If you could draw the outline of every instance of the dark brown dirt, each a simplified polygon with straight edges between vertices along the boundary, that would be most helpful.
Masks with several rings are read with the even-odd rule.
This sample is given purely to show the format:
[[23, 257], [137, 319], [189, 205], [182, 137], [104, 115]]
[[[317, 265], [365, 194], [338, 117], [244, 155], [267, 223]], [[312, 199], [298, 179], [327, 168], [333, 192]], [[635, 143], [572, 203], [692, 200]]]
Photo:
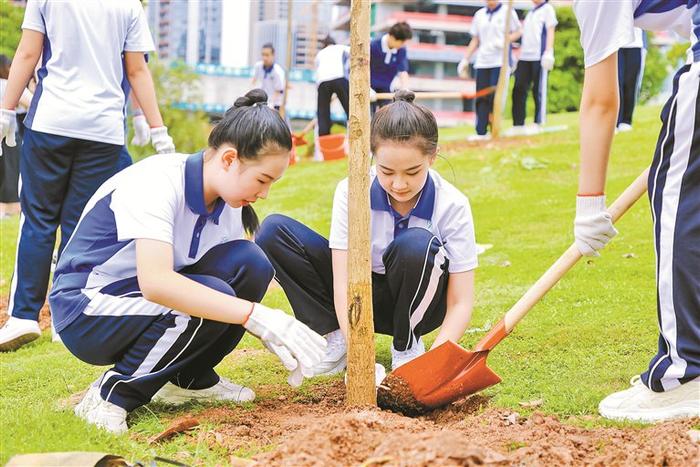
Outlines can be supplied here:
[[410, 387], [400, 376], [390, 373], [384, 380], [377, 390], [377, 403], [380, 408], [402, 414], [408, 416], [417, 416], [425, 413], [428, 409], [416, 399]]
[[[49, 328], [51, 324], [51, 320], [48, 302], [46, 302], [40, 311], [39, 324], [42, 330]], [[8, 318], [7, 312], [8, 300], [8, 296], [0, 297], [0, 326], [4, 325]]]
[[[203, 435], [212, 447], [224, 448], [231, 452], [241, 449], [257, 449], [272, 445], [274, 450], [256, 455], [252, 459], [260, 466], [353, 466], [504, 465], [635, 465], [700, 466], [700, 445], [692, 441], [688, 432], [699, 420], [674, 421], [642, 428], [585, 428], [578, 426], [588, 418], [572, 418], [563, 423], [557, 417], [536, 412], [528, 417], [521, 417], [513, 411], [488, 407], [488, 398], [477, 395], [458, 401], [450, 406], [416, 418], [410, 418], [371, 407], [347, 408], [344, 404], [344, 387], [342, 382], [333, 381], [304, 396], [281, 388], [263, 388], [258, 391], [262, 399], [253, 409], [222, 407], [208, 409], [196, 415], [201, 423], [211, 422], [217, 427]], [[271, 397], [271, 391], [281, 391], [286, 395]]]

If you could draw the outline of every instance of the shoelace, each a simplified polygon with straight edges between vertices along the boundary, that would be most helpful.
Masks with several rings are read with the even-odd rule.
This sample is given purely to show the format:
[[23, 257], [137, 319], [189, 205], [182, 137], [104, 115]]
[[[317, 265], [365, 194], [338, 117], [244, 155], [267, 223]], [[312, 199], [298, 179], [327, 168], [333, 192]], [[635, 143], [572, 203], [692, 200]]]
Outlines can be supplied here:
[[641, 380], [641, 375], [634, 375], [630, 380], [630, 384], [631, 386], [635, 386], [643, 383]]

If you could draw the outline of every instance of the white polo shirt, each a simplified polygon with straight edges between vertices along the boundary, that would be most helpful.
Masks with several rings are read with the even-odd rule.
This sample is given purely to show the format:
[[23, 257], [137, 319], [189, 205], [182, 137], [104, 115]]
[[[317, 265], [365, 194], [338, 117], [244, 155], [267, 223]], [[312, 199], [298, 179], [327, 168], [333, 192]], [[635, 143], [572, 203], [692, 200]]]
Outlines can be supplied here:
[[219, 199], [211, 213], [207, 211], [204, 199], [202, 174], [203, 156], [201, 152], [193, 155], [181, 154], [155, 155], [133, 165], [106, 181], [89, 201], [72, 236], [63, 252], [54, 275], [51, 299], [56, 329], [60, 331], [77, 317], [91, 301], [105, 295], [124, 297], [140, 296], [136, 275], [135, 239], [152, 239], [170, 244], [173, 248], [173, 268], [177, 271], [200, 260], [205, 253], [217, 245], [245, 237], [240, 208], [232, 208]]
[[520, 60], [529, 61], [539, 61], [546, 48], [548, 29], [558, 24], [554, 7], [547, 2], [543, 2], [528, 12], [524, 20]]
[[[492, 11], [485, 7], [477, 11], [473, 18], [470, 33], [473, 37], [477, 37], [479, 41], [476, 60], [474, 64], [475, 68], [491, 68], [500, 67], [502, 63], [505, 24], [508, 8], [502, 4], [498, 4]], [[513, 9], [510, 19], [510, 33], [520, 30], [520, 24], [517, 15]]]
[[38, 84], [24, 124], [35, 131], [88, 140], [123, 145], [125, 140], [123, 111], [126, 97], [121, 86], [123, 75], [122, 52], [151, 52], [154, 47], [143, 9], [138, 0], [64, 0], [60, 1], [28, 0], [22, 28], [39, 32], [45, 35], [41, 66], [38, 72]]
[[[445, 180], [435, 171], [431, 170], [416, 206], [406, 217], [402, 217], [391, 207], [388, 196], [376, 177], [376, 168], [372, 167], [370, 174], [370, 186], [371, 259], [373, 272], [385, 274], [385, 267], [382, 260], [384, 252], [397, 235], [412, 227], [420, 227], [429, 230], [442, 242], [449, 260], [449, 273], [456, 273], [468, 271], [476, 268], [478, 264], [474, 228], [470, 205], [466, 196]], [[331, 249], [348, 250], [348, 180], [344, 179], [337, 186], [334, 197], [329, 244]]]
[[315, 60], [316, 72], [316, 84], [341, 78], [348, 78], [348, 71], [350, 47], [345, 45], [334, 44], [326, 47], [317, 53]]
[[283, 96], [285, 88], [285, 74], [284, 70], [279, 64], [275, 63], [268, 69], [265, 68], [261, 60], [254, 65], [254, 79], [256, 83], [260, 83], [260, 87], [265, 91], [268, 96], [268, 102], [270, 106], [281, 106], [283, 100]]
[[628, 44], [621, 48], [646, 48], [645, 33], [641, 28], [635, 27], [634, 30], [634, 39], [632, 43]]
[[581, 44], [583, 48], [585, 60], [585, 67], [589, 67], [603, 60], [634, 41], [634, 27], [655, 31], [669, 30], [691, 40], [689, 54], [695, 62], [700, 61], [700, 44], [697, 39], [700, 34], [700, 7], [695, 0], [655, 2], [640, 0], [603, 1], [577, 0], [574, 4], [574, 9], [581, 32]]

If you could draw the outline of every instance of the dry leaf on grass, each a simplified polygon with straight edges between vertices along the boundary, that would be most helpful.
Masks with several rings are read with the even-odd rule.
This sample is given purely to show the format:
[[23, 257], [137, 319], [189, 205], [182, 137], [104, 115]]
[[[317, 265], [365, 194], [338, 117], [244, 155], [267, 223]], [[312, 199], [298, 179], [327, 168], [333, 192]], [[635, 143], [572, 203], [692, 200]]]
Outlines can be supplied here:
[[186, 416], [173, 420], [167, 428], [162, 432], [148, 439], [149, 444], [157, 443], [173, 436], [176, 434], [187, 431], [199, 425], [199, 421], [193, 417]]
[[526, 408], [535, 408], [541, 406], [544, 402], [542, 398], [538, 399], [524, 402], [519, 402], [519, 406]]

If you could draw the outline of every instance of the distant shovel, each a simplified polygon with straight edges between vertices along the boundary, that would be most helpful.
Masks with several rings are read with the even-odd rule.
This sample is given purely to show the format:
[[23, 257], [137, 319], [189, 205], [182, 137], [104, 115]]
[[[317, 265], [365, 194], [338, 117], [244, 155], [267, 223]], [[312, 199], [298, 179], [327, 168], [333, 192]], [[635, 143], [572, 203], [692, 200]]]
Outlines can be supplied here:
[[[387, 376], [378, 389], [378, 403], [380, 407], [410, 415], [416, 415], [445, 405], [465, 396], [475, 393], [500, 382], [501, 378], [486, 365], [486, 360], [490, 351], [505, 338], [543, 296], [575, 265], [582, 255], [574, 243], [565, 252], [506, 314], [502, 320], [481, 340], [471, 352], [454, 343], [449, 341], [402, 366]], [[648, 168], [619, 196], [619, 197], [608, 209], [615, 223], [647, 190]]]

